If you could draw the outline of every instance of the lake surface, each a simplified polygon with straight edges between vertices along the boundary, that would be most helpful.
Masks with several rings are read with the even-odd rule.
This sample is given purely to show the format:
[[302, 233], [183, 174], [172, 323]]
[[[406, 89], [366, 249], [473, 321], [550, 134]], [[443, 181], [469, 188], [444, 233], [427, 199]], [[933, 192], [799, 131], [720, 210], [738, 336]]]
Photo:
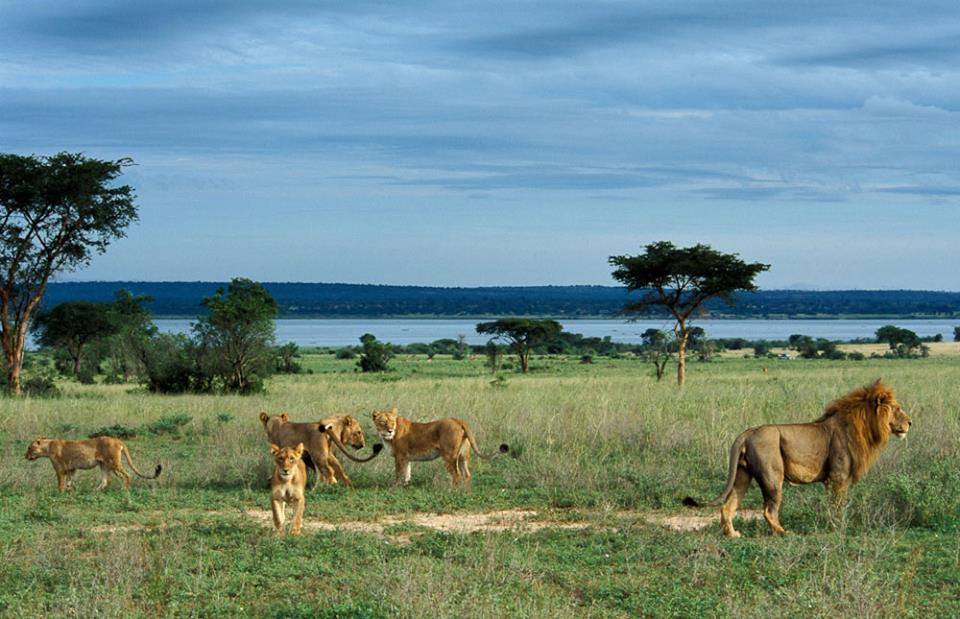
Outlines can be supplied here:
[[[444, 338], [456, 339], [462, 333], [470, 344], [483, 344], [490, 338], [476, 334], [475, 325], [483, 320], [469, 319], [278, 319], [276, 323], [277, 342], [292, 342], [304, 347], [359, 345], [359, 337], [366, 333], [373, 333], [379, 340], [396, 344], [425, 343]], [[909, 329], [923, 337], [941, 334], [945, 340], [952, 340], [954, 326], [960, 326], [960, 319], [905, 320], [876, 319], [787, 320], [732, 319], [728, 320], [700, 320], [692, 324], [702, 327], [710, 338], [734, 338], [784, 340], [794, 333], [835, 340], [849, 340], [857, 338], [872, 338], [879, 327], [890, 324]], [[648, 328], [671, 330], [673, 322], [662, 320], [644, 320], [631, 323], [622, 320], [582, 319], [559, 320], [565, 331], [591, 337], [610, 337], [616, 342], [639, 343], [641, 334]], [[187, 333], [193, 320], [188, 319], [156, 319], [155, 323], [161, 331]]]

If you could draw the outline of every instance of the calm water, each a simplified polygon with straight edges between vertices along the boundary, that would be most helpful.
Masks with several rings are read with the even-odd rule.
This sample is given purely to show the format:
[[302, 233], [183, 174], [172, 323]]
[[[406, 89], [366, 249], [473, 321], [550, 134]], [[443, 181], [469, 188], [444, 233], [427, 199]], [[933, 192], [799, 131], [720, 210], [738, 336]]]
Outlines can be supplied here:
[[[360, 335], [372, 332], [379, 340], [402, 345], [446, 338], [455, 339], [462, 333], [470, 344], [484, 344], [489, 337], [477, 335], [474, 327], [481, 320], [443, 319], [281, 319], [276, 321], [277, 342], [293, 342], [301, 346], [333, 346], [358, 345]], [[954, 326], [960, 325], [960, 319], [928, 320], [852, 319], [820, 320], [746, 320], [703, 320], [692, 323], [704, 328], [710, 338], [734, 338], [783, 340], [796, 333], [834, 340], [844, 340], [873, 337], [879, 327], [890, 324], [909, 329], [924, 337], [941, 333], [945, 340], [952, 340]], [[669, 330], [673, 324], [667, 321], [647, 320], [630, 323], [619, 320], [561, 320], [564, 330], [592, 337], [610, 337], [617, 342], [638, 343], [642, 332], [651, 327]], [[189, 332], [190, 319], [159, 319], [154, 321], [163, 332]]]

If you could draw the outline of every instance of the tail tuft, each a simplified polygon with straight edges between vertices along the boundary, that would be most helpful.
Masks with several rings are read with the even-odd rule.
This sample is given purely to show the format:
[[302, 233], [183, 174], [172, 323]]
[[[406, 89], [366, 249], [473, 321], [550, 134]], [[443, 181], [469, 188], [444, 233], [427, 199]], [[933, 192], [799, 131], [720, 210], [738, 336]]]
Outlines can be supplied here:
[[504, 454], [509, 452], [509, 448], [508, 444], [504, 443], [501, 443], [499, 447], [499, 452], [503, 454]]
[[381, 443], [377, 443], [375, 444], [374, 444], [372, 449], [374, 454], [377, 454], [381, 452], [383, 448], [383, 444]]
[[162, 465], [158, 463], [155, 469], [154, 478], [157, 478], [160, 474], [162, 470]]
[[698, 507], [702, 505], [698, 501], [691, 497], [687, 496], [687, 497], [683, 498], [682, 503], [684, 506], [691, 507]]
[[321, 423], [322, 424], [318, 424], [318, 431], [322, 433], [326, 432], [328, 429], [328, 427]]

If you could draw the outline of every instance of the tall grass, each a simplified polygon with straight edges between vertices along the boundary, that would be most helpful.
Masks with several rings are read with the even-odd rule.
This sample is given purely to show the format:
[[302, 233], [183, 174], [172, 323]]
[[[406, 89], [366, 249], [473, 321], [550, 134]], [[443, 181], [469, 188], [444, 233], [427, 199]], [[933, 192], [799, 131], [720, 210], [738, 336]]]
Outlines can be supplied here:
[[[273, 379], [266, 393], [253, 396], [156, 396], [130, 386], [64, 384], [60, 399], [0, 399], [0, 533], [0, 563], [13, 570], [0, 584], [34, 578], [30, 591], [44, 598], [44, 612], [74, 615], [266, 613], [259, 597], [282, 599], [280, 582], [294, 587], [305, 573], [316, 588], [300, 602], [283, 605], [289, 617], [325, 607], [323, 592], [336, 596], [344, 615], [537, 616], [671, 614], [769, 615], [785, 608], [796, 614], [883, 614], [923, 607], [944, 578], [930, 562], [950, 560], [949, 548], [934, 550], [923, 537], [954, 536], [960, 527], [960, 384], [955, 360], [771, 363], [737, 359], [693, 366], [685, 388], [653, 380], [649, 367], [634, 360], [599, 361], [586, 367], [573, 359], [538, 359], [530, 376], [508, 375], [504, 385], [493, 385], [481, 362], [399, 360], [398, 371], [385, 378], [354, 373], [350, 362], [317, 357], [305, 361], [317, 373]], [[267, 508], [265, 486], [272, 468], [258, 413], [286, 411], [294, 420], [316, 420], [334, 414], [354, 414], [368, 430], [368, 445], [376, 441], [369, 411], [395, 406], [414, 421], [455, 415], [471, 424], [484, 451], [508, 442], [515, 456], [473, 463], [474, 491], [455, 491], [441, 462], [414, 463], [412, 488], [393, 489], [393, 464], [388, 452], [366, 465], [346, 463], [357, 490], [324, 487], [307, 495], [307, 518], [362, 519], [414, 510], [451, 511], [520, 507], [551, 511], [571, 508], [599, 523], [597, 532], [545, 532], [525, 537], [428, 534], [404, 549], [364, 535], [312, 536], [278, 542], [240, 511]], [[629, 514], [679, 510], [682, 495], [713, 496], [724, 486], [729, 444], [745, 427], [815, 419], [828, 401], [880, 377], [894, 388], [915, 422], [907, 441], [892, 441], [865, 479], [852, 489], [847, 511], [833, 518], [820, 485], [786, 488], [782, 516], [783, 524], [800, 535], [773, 541], [763, 523], [743, 522], [745, 541], [722, 541], [716, 528], [692, 535], [656, 531]], [[76, 493], [59, 495], [49, 463], [24, 461], [25, 447], [36, 435], [82, 437], [104, 426], [161, 427], [190, 418], [173, 432], [143, 433], [126, 441], [141, 471], [163, 462], [164, 472], [156, 482], [136, 479], [131, 492], [92, 493], [97, 474], [78, 472]], [[0, 610], [21, 614], [29, 603], [13, 591], [0, 598]], [[132, 524], [147, 528], [93, 533], [93, 526]], [[57, 562], [67, 556], [84, 568], [70, 573]], [[748, 496], [746, 507], [760, 505], [756, 488]], [[356, 576], [342, 576], [333, 566], [348, 566]], [[450, 578], [451, 572], [470, 573], [471, 579]], [[260, 595], [247, 589], [262, 582]]]

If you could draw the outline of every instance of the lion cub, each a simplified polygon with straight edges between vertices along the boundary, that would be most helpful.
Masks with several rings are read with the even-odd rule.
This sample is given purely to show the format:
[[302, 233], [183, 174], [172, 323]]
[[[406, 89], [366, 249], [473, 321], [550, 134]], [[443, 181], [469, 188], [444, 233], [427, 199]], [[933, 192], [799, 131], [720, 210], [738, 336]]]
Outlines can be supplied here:
[[284, 535], [285, 509], [287, 503], [293, 504], [294, 512], [291, 534], [298, 536], [301, 532], [303, 515], [305, 506], [306, 468], [302, 458], [304, 451], [304, 445], [300, 443], [295, 447], [280, 447], [271, 443], [271, 450], [275, 465], [275, 469], [271, 481], [271, 505], [274, 524], [278, 535]]
[[469, 461], [471, 449], [484, 460], [490, 460], [510, 450], [507, 444], [501, 444], [498, 452], [485, 455], [480, 453], [473, 434], [464, 421], [454, 418], [447, 418], [426, 423], [413, 422], [398, 415], [397, 408], [387, 411], [373, 411], [372, 416], [377, 431], [393, 453], [395, 460], [396, 485], [407, 485], [411, 480], [411, 461], [427, 461], [442, 457], [451, 476], [453, 485], [461, 484], [468, 488], [470, 481]]
[[144, 475], [135, 467], [127, 448], [121, 440], [110, 436], [105, 436], [84, 440], [49, 439], [41, 436], [35, 439], [30, 445], [26, 453], [26, 460], [33, 461], [43, 457], [49, 458], [57, 475], [59, 491], [64, 491], [73, 488], [72, 478], [76, 470], [93, 468], [99, 465], [101, 472], [101, 479], [97, 489], [105, 491], [109, 485], [111, 472], [124, 479], [125, 488], [129, 489], [131, 478], [122, 465], [121, 457], [125, 457], [128, 464], [135, 473], [143, 479], [156, 479], [161, 471], [162, 466], [158, 463], [153, 476]]

